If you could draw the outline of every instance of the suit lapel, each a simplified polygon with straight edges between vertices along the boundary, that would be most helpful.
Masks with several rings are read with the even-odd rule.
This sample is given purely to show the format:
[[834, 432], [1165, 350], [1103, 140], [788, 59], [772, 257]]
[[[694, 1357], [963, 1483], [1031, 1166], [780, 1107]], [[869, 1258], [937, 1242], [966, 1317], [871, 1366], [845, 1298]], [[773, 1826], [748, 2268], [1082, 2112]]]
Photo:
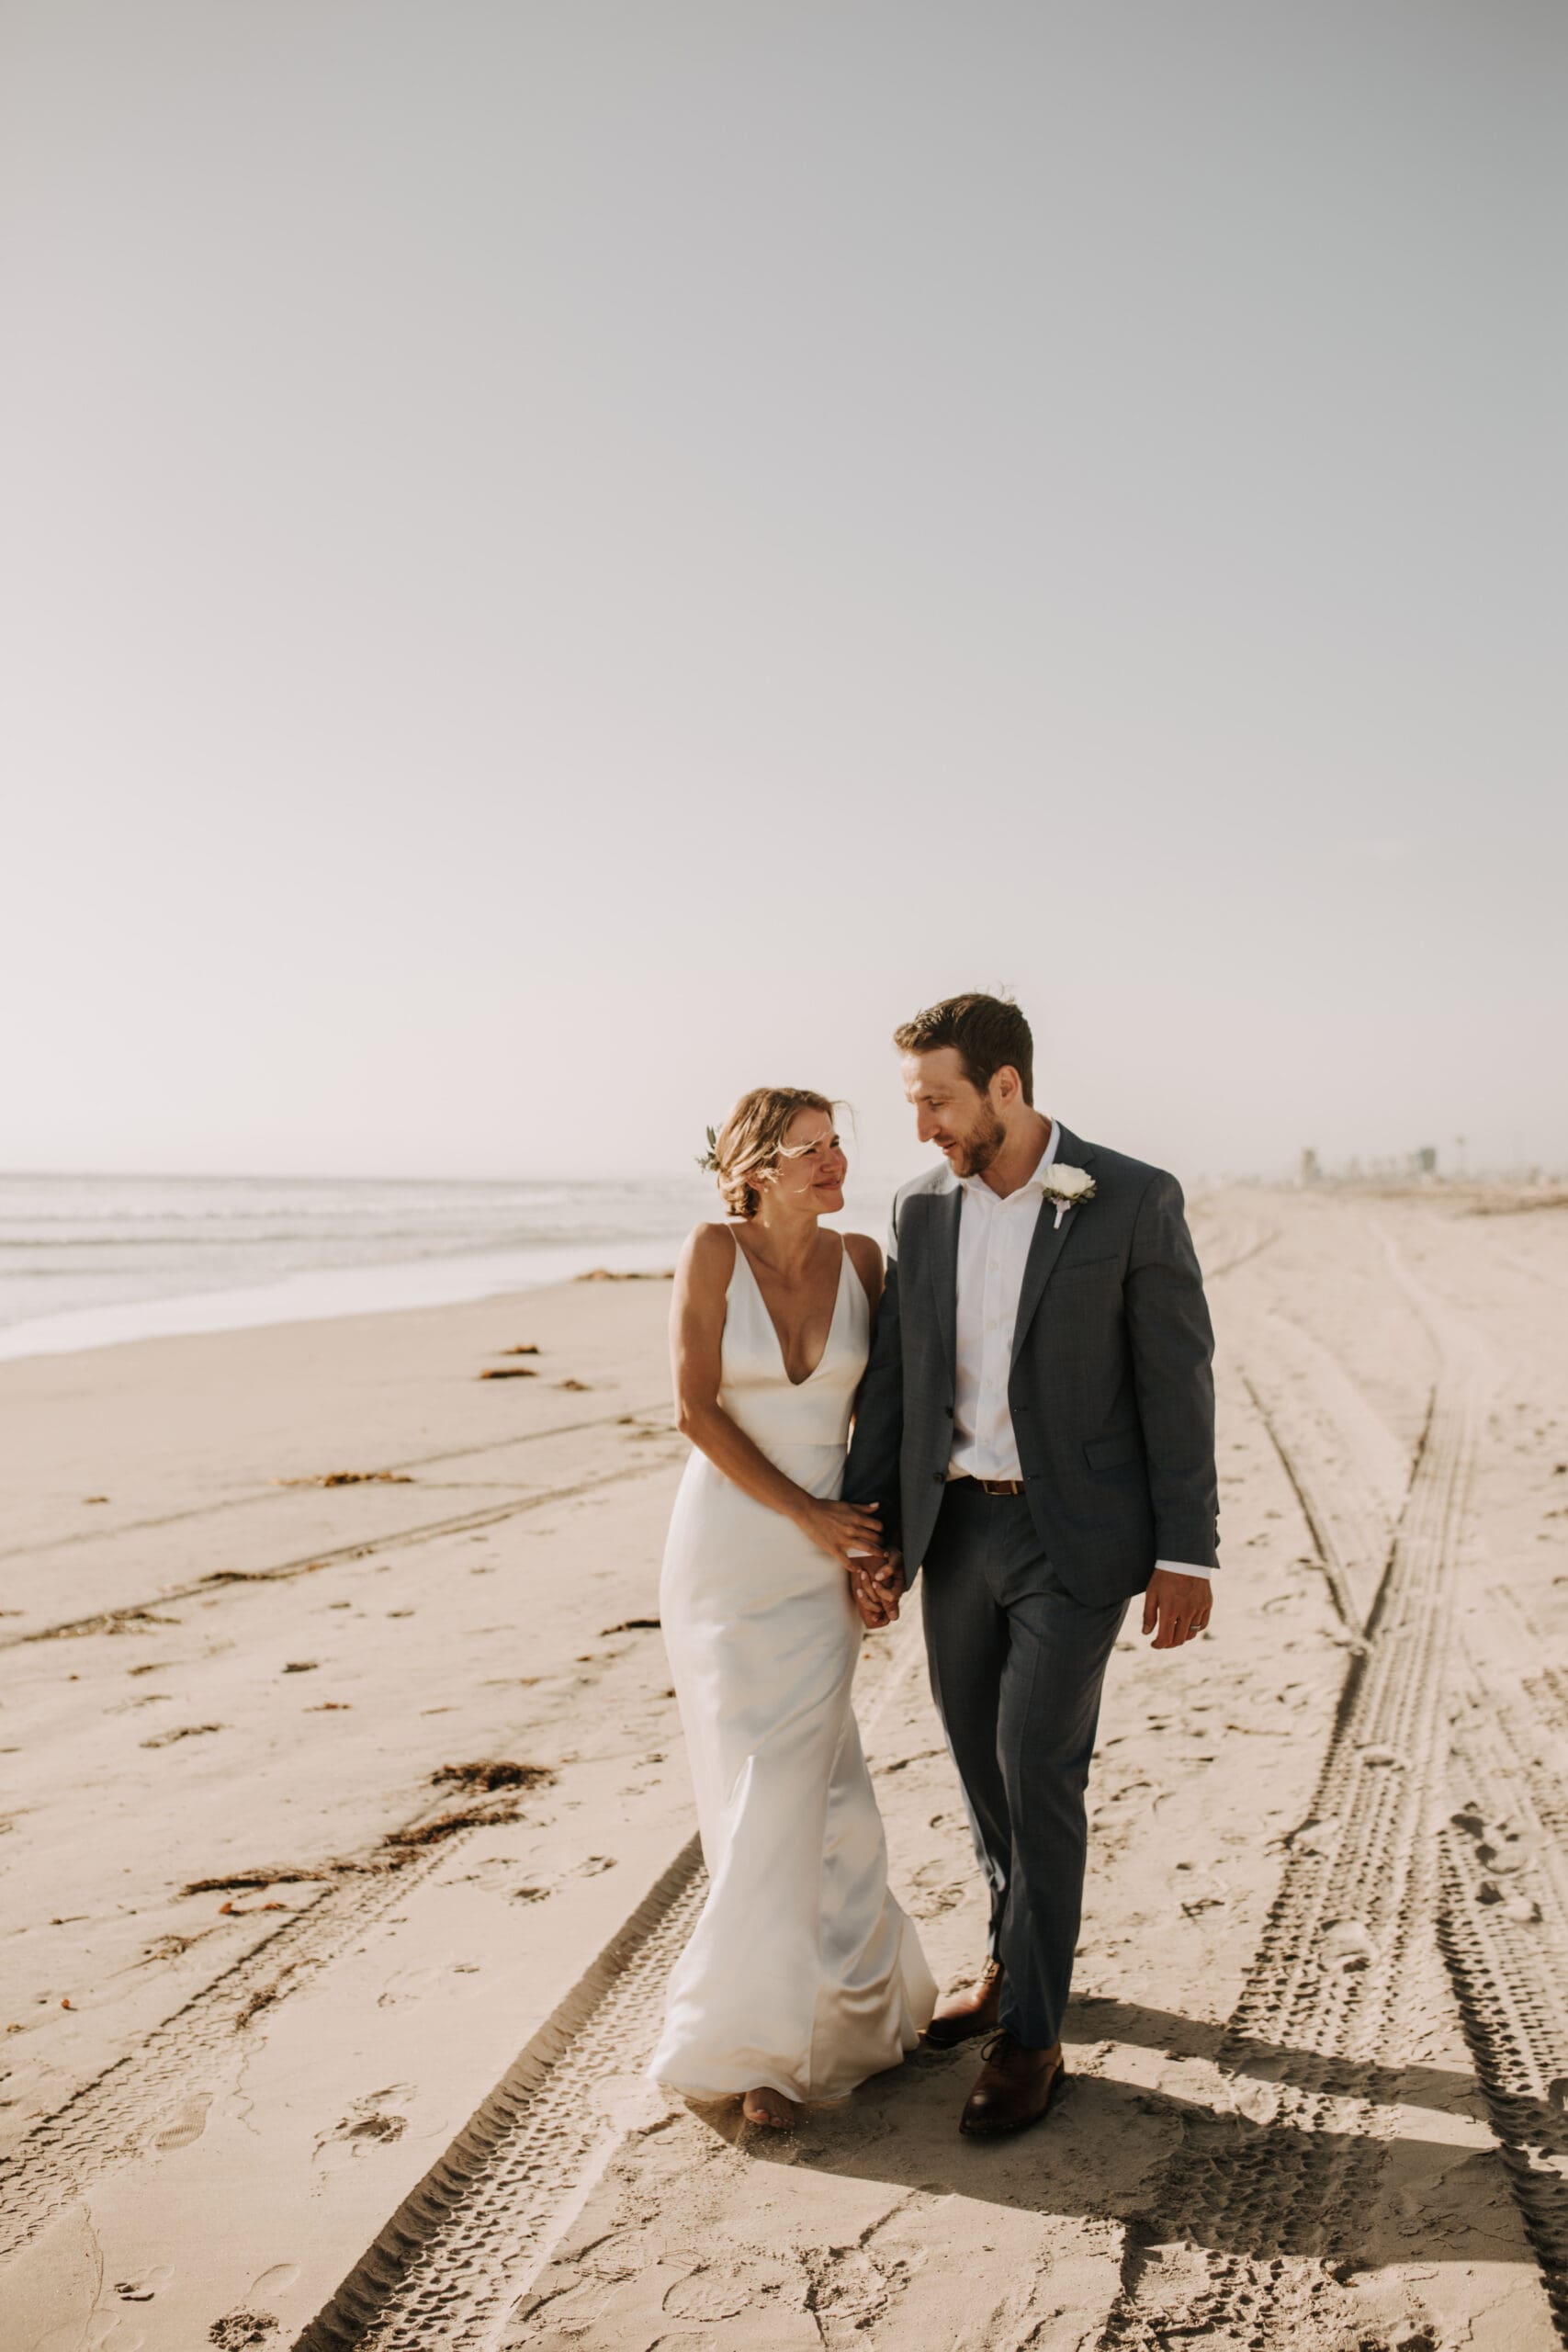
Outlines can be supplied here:
[[956, 1298], [958, 1227], [963, 1198], [962, 1187], [954, 1181], [947, 1190], [936, 1195], [933, 1203], [930, 1265], [938, 1325], [945, 1361], [951, 1374], [956, 1362]]
[[[1043, 1201], [1026, 1260], [1013, 1335], [1012, 1363], [1016, 1363], [1030, 1326], [1080, 1211], [1069, 1207], [1059, 1225], [1056, 1220], [1056, 1205], [1047, 1199]], [[1092, 1149], [1062, 1126], [1055, 1160], [1062, 1165], [1086, 1167], [1093, 1160]]]

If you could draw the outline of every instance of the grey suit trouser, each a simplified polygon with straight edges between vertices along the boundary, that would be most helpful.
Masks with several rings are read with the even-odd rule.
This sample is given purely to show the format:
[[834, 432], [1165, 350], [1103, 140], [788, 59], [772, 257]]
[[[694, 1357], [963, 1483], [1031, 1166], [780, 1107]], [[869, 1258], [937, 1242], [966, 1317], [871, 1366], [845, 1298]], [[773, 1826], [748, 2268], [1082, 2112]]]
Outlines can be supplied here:
[[991, 1497], [967, 1480], [949, 1487], [923, 1561], [923, 1613], [932, 1692], [961, 1780], [979, 1866], [990, 1891], [990, 1951], [1004, 1965], [1000, 2022], [1026, 2046], [1043, 2049], [1056, 2042], [1066, 2012], [1079, 1926], [1087, 1846], [1085, 1792], [1095, 1740], [1104, 1670], [1129, 1604], [1123, 1600], [1087, 1607], [1070, 1594], [1050, 1568], [1024, 1497]]

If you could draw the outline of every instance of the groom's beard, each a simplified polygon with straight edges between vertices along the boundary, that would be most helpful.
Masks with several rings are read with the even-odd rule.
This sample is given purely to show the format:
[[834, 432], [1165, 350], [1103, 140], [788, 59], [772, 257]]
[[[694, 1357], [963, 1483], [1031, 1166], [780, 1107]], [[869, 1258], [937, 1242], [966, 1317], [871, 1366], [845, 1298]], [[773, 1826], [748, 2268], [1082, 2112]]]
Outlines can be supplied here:
[[981, 1176], [992, 1165], [1006, 1142], [1006, 1130], [1002, 1121], [987, 1107], [982, 1114], [980, 1123], [969, 1136], [961, 1141], [961, 1163], [954, 1172], [965, 1176]]

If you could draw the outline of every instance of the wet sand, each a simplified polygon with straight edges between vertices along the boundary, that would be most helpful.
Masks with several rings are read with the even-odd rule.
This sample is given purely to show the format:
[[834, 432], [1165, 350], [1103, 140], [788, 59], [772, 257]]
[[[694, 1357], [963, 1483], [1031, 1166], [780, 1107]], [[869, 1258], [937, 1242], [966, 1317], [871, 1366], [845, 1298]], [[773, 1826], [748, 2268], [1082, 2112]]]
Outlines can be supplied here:
[[[5, 1679], [4, 2205], [0, 2341], [23, 2352], [258, 2344], [1009, 2347], [1211, 2344], [1336, 2351], [1556, 2345], [1568, 2288], [1568, 1874], [1562, 1838], [1568, 1744], [1568, 1213], [1491, 1195], [1269, 1193], [1209, 1194], [1193, 1210], [1219, 1329], [1224, 1560], [1213, 1631], [1173, 1657], [1124, 1634], [1107, 1690], [1066, 2094], [1045, 2127], [998, 2148], [960, 2142], [954, 2123], [976, 2055], [927, 2053], [782, 2138], [662, 2099], [639, 2080], [667, 1970], [702, 1894], [683, 1762], [655, 1617], [662, 1527], [684, 1449], [669, 1429], [663, 1283], [580, 1283], [463, 1306], [155, 1342], [0, 1365], [12, 1473], [0, 1562]], [[930, 1708], [916, 1613], [867, 1646], [860, 1693], [898, 1887], [946, 1984], [981, 1956], [981, 1908], [955, 1782]]]

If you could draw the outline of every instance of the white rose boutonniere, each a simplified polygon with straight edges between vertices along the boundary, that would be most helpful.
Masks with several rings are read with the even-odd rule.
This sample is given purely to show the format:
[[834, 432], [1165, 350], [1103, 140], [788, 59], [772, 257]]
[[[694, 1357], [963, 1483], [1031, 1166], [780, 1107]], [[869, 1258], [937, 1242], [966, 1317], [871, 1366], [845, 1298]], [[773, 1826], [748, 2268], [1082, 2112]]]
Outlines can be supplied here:
[[1059, 1228], [1068, 1210], [1095, 1198], [1096, 1187], [1094, 1180], [1082, 1169], [1056, 1164], [1046, 1169], [1043, 1180], [1043, 1197], [1056, 1205], [1054, 1229]]

